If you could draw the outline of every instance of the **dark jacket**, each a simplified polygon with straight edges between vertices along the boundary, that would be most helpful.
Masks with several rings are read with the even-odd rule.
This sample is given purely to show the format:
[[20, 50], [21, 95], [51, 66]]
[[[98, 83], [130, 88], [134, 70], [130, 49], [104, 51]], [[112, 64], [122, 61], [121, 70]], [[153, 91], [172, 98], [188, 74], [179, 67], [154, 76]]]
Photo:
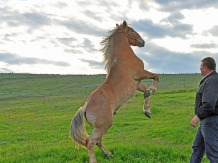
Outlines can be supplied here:
[[216, 71], [214, 71], [203, 79], [202, 80], [200, 83], [199, 88], [196, 94], [195, 103], [195, 113], [201, 120], [209, 116], [218, 115], [218, 75]]

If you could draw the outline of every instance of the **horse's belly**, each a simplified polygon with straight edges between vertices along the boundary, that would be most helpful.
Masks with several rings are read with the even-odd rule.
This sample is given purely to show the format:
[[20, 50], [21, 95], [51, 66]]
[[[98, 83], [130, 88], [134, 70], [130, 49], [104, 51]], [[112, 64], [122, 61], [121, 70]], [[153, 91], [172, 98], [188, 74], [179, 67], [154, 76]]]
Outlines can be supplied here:
[[117, 90], [116, 93], [115, 92], [117, 99], [117, 105], [114, 107], [117, 109], [124, 104], [129, 100], [135, 95], [136, 91], [137, 88], [135, 83], [133, 81], [132, 83], [126, 84], [125, 87], [117, 88], [118, 92]]
[[104, 83], [95, 90], [90, 96], [87, 101], [87, 107], [90, 109], [97, 111], [98, 109], [103, 110], [101, 109], [106, 108], [112, 111], [112, 112], [115, 111], [124, 104], [130, 99], [134, 96], [137, 88], [137, 82], [131, 81], [123, 81], [123, 80], [119, 82], [106, 82]]

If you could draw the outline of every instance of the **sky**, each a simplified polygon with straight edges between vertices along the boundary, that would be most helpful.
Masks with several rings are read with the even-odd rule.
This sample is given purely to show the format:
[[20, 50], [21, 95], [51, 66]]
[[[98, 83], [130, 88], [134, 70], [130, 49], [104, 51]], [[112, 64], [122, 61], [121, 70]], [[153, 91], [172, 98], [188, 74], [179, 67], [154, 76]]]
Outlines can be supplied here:
[[106, 74], [105, 67], [103, 60], [100, 43], [109, 30], [113, 28], [124, 20], [136, 31], [141, 35], [145, 42], [145, 46], [141, 48], [137, 47], [132, 47], [136, 55], [143, 60], [145, 69], [152, 72], [161, 74], [190, 73], [200, 73], [200, 66], [201, 60], [205, 57], [213, 57], [218, 64], [218, 0], [119, 0], [67, 0], [45, 0], [41, 1], [31, 0], [0, 0], [0, 73], [22, 73], [45, 74]]

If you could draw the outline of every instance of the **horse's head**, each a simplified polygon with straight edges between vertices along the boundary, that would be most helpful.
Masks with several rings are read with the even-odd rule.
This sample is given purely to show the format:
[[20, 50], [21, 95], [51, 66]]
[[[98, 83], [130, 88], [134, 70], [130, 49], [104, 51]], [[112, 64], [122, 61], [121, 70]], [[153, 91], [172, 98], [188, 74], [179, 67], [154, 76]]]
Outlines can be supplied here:
[[124, 33], [126, 36], [130, 45], [141, 47], [143, 47], [145, 43], [145, 42], [137, 32], [132, 28], [127, 25], [126, 21], [122, 21], [124, 22], [119, 26], [118, 24], [116, 25], [120, 27], [119, 28], [117, 32], [120, 33]]

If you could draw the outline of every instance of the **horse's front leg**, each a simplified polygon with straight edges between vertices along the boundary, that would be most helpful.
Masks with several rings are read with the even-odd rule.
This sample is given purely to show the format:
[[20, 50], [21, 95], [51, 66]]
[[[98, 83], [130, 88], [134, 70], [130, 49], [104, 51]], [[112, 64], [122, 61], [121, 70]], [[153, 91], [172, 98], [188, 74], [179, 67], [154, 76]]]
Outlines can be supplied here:
[[137, 74], [133, 77], [138, 80], [148, 79], [152, 79], [158, 82], [159, 82], [159, 76], [156, 74], [143, 69], [141, 69], [141, 70], [137, 72]]
[[157, 91], [158, 81], [159, 83], [159, 77], [158, 75], [145, 70], [141, 70], [135, 77], [135, 79], [140, 81], [144, 79], [153, 79], [153, 83], [152, 84], [149, 88], [149, 89], [140, 83], [138, 90], [141, 89], [142, 92], [144, 92], [144, 98], [145, 98], [149, 96], [155, 92]]
[[146, 116], [150, 118], [151, 117], [150, 114], [151, 116], [150, 105], [150, 97], [148, 96], [145, 97], [145, 92], [149, 91], [146, 86], [141, 83], [140, 83], [137, 88], [137, 90], [138, 90], [144, 93], [144, 102], [143, 111]]
[[143, 108], [144, 112], [145, 115], [150, 118], [151, 111], [150, 110], [150, 100], [149, 96], [155, 92], [157, 91], [158, 81], [159, 83], [159, 77], [158, 75], [145, 70], [141, 70], [135, 77], [135, 79], [140, 81], [144, 79], [153, 79], [153, 82], [151, 86], [147, 89], [148, 88], [141, 83], [139, 83], [137, 90], [138, 88], [138, 90], [143, 92], [144, 94], [144, 104]]

